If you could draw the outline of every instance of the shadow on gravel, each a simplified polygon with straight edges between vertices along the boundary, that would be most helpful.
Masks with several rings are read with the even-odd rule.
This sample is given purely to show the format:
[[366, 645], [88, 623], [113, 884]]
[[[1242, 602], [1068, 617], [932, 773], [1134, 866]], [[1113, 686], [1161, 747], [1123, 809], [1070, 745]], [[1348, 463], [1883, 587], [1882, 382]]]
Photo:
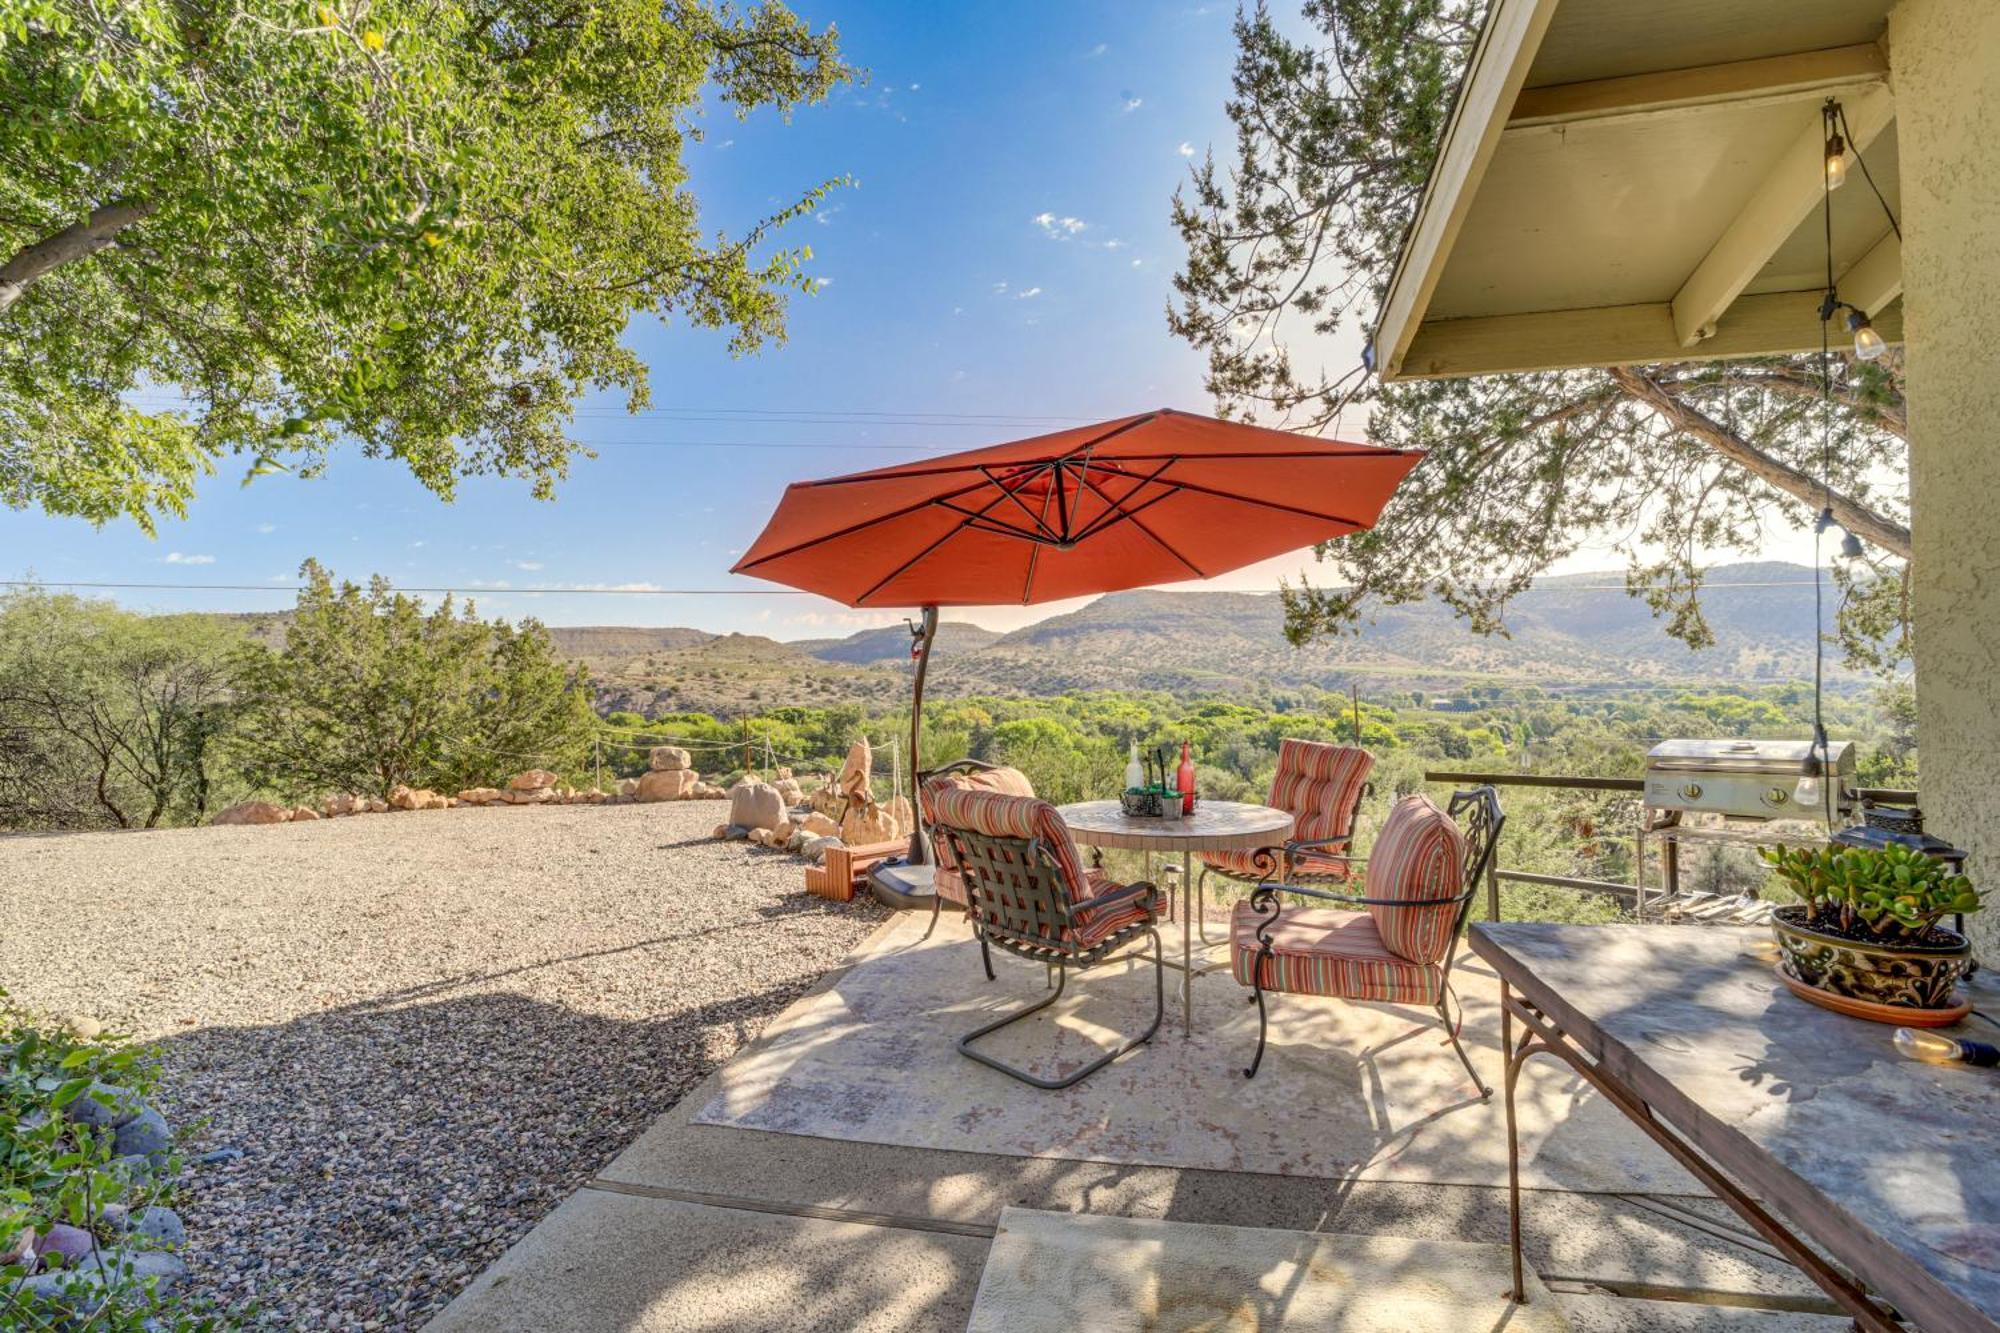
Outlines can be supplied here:
[[[177, 1123], [200, 1126], [188, 1157], [225, 1145], [242, 1149], [241, 1160], [190, 1169], [185, 1208], [196, 1287], [235, 1306], [254, 1297], [274, 1327], [320, 1327], [379, 1319], [387, 1329], [415, 1328], [815, 981], [823, 964], [800, 959], [795, 942], [757, 935], [776, 916], [810, 910], [810, 901], [760, 906], [758, 918], [404, 989], [272, 1026], [198, 1028], [162, 1041], [168, 1083], [163, 1107]], [[658, 951], [657, 968], [603, 967], [607, 958]], [[649, 1005], [662, 1012], [637, 1019], [611, 1015]]]

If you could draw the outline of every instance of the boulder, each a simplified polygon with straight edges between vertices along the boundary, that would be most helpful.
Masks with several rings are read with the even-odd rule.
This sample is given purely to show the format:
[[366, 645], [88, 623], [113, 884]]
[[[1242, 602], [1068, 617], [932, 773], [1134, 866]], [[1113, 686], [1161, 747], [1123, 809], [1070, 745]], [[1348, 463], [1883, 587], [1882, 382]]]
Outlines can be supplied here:
[[793, 778], [794, 774], [792, 769], [788, 766], [780, 766], [775, 770], [774, 777], [775, 782], [782, 782]]
[[394, 809], [410, 811], [446, 808], [444, 796], [428, 789], [414, 789], [400, 784], [390, 790], [389, 805]]
[[692, 799], [726, 799], [729, 793], [722, 788], [713, 784], [698, 781], [689, 794]]
[[620, 779], [617, 785], [616, 794], [620, 796], [635, 796], [639, 788], [638, 779]]
[[183, 1221], [172, 1208], [157, 1205], [145, 1208], [129, 1219], [130, 1233], [149, 1239], [157, 1245], [168, 1248], [179, 1248], [186, 1243], [187, 1235]]
[[171, 1131], [164, 1117], [156, 1110], [148, 1108], [116, 1129], [114, 1146], [115, 1152], [122, 1157], [142, 1157], [155, 1162], [172, 1148]]
[[840, 838], [829, 836], [805, 838], [799, 848], [800, 852], [816, 864], [824, 862], [828, 849], [841, 847], [845, 845]]
[[559, 779], [558, 775], [547, 770], [531, 769], [518, 774], [510, 779], [508, 785], [509, 790], [518, 791], [532, 791], [548, 789], [555, 787]]
[[897, 828], [897, 836], [906, 836], [914, 831], [915, 823], [909, 799], [899, 794], [887, 804], [888, 813]]
[[234, 805], [218, 813], [211, 822], [216, 825], [262, 825], [286, 822], [291, 818], [291, 809], [270, 802], [260, 801], [250, 801]]
[[764, 828], [751, 828], [747, 835], [747, 840], [753, 844], [767, 847], [772, 841], [772, 831]]
[[771, 831], [771, 840], [774, 845], [788, 845], [795, 833], [795, 826], [788, 820], [781, 820]]
[[672, 746], [658, 746], [651, 749], [649, 755], [649, 766], [652, 771], [677, 771], [692, 768], [689, 752], [684, 748]]
[[360, 812], [365, 806], [365, 799], [341, 792], [326, 799], [322, 807], [324, 814], [329, 817], [346, 816]]
[[712, 830], [712, 836], [718, 840], [726, 840], [730, 838], [731, 834], [730, 830], [731, 826], [724, 824], [719, 824]]
[[826, 814], [815, 811], [804, 817], [799, 826], [803, 831], [812, 836], [821, 837], [837, 836], [839, 832], [839, 824]]
[[523, 805], [551, 803], [555, 798], [555, 791], [551, 786], [533, 789], [508, 789], [504, 794], [505, 803], [512, 805]]
[[381, 798], [371, 797], [367, 799], [366, 809], [368, 813], [384, 813], [389, 809], [387, 802]]
[[865, 737], [853, 742], [834, 785], [839, 789], [839, 794], [855, 801], [872, 800], [872, 748]]
[[503, 800], [503, 794], [500, 790], [489, 787], [476, 787], [462, 790], [457, 794], [457, 799], [462, 805], [486, 806]]
[[841, 820], [840, 835], [846, 844], [853, 845], [890, 841], [898, 837], [894, 821], [884, 807], [871, 802], [864, 804], [856, 803]]
[[795, 779], [785, 778], [773, 784], [788, 808], [798, 806], [804, 803], [805, 795], [800, 785]]
[[425, 789], [420, 791], [420, 795], [424, 798], [424, 803], [418, 808], [429, 809], [447, 809], [451, 807], [451, 798], [442, 793]]
[[64, 1118], [73, 1123], [88, 1125], [97, 1129], [115, 1128], [131, 1121], [147, 1108], [136, 1092], [116, 1085], [95, 1082], [63, 1109]]
[[37, 1238], [34, 1248], [38, 1256], [60, 1256], [62, 1268], [74, 1269], [92, 1254], [94, 1247], [92, 1235], [83, 1228], [63, 1223], [54, 1223], [47, 1233]]
[[660, 770], [648, 770], [638, 781], [636, 795], [641, 802], [653, 802], [683, 799], [690, 794], [698, 779], [698, 775], [689, 769]]
[[316, 821], [321, 818], [320, 813], [308, 806], [300, 805], [292, 809], [290, 816], [290, 822]]
[[730, 822], [748, 828], [772, 829], [786, 818], [786, 810], [781, 796], [776, 788], [760, 781], [748, 780], [734, 788], [731, 794]]

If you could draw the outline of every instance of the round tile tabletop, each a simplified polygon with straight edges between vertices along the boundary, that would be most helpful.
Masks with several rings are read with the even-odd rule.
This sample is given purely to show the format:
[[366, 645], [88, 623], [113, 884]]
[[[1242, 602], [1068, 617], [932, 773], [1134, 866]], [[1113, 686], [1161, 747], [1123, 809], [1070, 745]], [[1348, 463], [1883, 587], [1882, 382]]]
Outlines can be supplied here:
[[1289, 812], [1258, 804], [1202, 800], [1191, 816], [1160, 818], [1128, 816], [1117, 800], [1072, 803], [1057, 808], [1078, 843], [1107, 848], [1186, 853], [1254, 848], [1283, 842], [1292, 832], [1295, 817]]

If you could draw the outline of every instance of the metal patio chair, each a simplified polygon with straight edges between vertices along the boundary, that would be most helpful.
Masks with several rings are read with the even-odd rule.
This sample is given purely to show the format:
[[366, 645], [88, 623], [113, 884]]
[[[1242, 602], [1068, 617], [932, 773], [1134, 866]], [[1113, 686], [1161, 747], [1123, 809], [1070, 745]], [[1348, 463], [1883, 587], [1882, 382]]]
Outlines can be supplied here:
[[[1506, 818], [1491, 785], [1454, 793], [1446, 810], [1424, 795], [1407, 796], [1393, 808], [1368, 858], [1350, 858], [1352, 872], [1364, 875], [1365, 897], [1276, 881], [1263, 882], [1233, 913], [1231, 946], [1232, 968], [1240, 984], [1250, 987], [1259, 1010], [1259, 1041], [1245, 1076], [1254, 1078], [1264, 1053], [1268, 1028], [1267, 991], [1431, 1007], [1482, 1098], [1491, 1098], [1461, 1043], [1462, 1002], [1454, 1023], [1449, 1007], [1457, 1001], [1449, 976], [1469, 908]], [[1349, 910], [1284, 905], [1286, 893], [1346, 905]], [[1274, 870], [1280, 862], [1280, 848], [1267, 848], [1259, 853]]]
[[[931, 919], [923, 937], [926, 941], [936, 929], [944, 900], [963, 908], [967, 905], [965, 890], [952, 849], [936, 835], [933, 792], [958, 788], [978, 789], [1031, 798], [1036, 795], [1029, 779], [1017, 769], [965, 758], [917, 774], [918, 813], [926, 828], [932, 830], [933, 900]], [[993, 976], [989, 957], [986, 961], [988, 978]]]
[[[933, 791], [934, 835], [950, 848], [968, 897], [967, 914], [980, 941], [991, 977], [991, 947], [1052, 968], [1057, 978], [1050, 995], [961, 1037], [956, 1046], [963, 1055], [1030, 1085], [1051, 1090], [1072, 1086], [1154, 1037], [1164, 1017], [1164, 959], [1156, 925], [1162, 900], [1151, 883], [1116, 885], [1087, 873], [1061, 815], [1046, 801], [977, 789], [945, 787]], [[1150, 940], [1155, 984], [1155, 1012], [1147, 1029], [1061, 1079], [1045, 1079], [972, 1048], [974, 1042], [1057, 1003], [1070, 974], [1111, 960], [1126, 944]]]
[[1367, 749], [1286, 737], [1282, 742], [1267, 804], [1295, 815], [1293, 836], [1278, 848], [1279, 860], [1275, 871], [1255, 859], [1266, 849], [1205, 852], [1197, 887], [1212, 873], [1234, 881], [1255, 883], [1272, 877], [1288, 883], [1346, 883], [1350, 874], [1349, 858], [1345, 855], [1352, 842], [1359, 805], [1370, 789], [1367, 779], [1375, 760]]

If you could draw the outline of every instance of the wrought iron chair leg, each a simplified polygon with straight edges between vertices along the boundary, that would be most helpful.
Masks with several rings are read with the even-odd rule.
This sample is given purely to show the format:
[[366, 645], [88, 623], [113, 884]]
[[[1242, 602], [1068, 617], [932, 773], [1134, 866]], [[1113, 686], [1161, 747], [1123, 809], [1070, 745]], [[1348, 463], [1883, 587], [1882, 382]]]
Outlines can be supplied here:
[[942, 895], [933, 891], [933, 905], [930, 922], [922, 939], [928, 940], [937, 927], [941, 914]]
[[1446, 1040], [1453, 1048], [1483, 1100], [1490, 1100], [1494, 1090], [1485, 1084], [1480, 1078], [1460, 1040], [1458, 1029], [1462, 1024], [1463, 1013], [1462, 999], [1459, 1003], [1461, 1024], [1455, 1026], [1448, 1015], [1447, 1000], [1455, 997], [1447, 982], [1437, 1007], [1438, 1014], [1446, 1035]]
[[997, 979], [994, 971], [988, 942], [982, 936], [980, 943], [982, 958], [987, 979], [991, 981]]
[[1157, 931], [1149, 927], [1145, 932], [1151, 941], [1156, 978], [1156, 1012], [1145, 1033], [1129, 1039], [1061, 1080], [1044, 1079], [971, 1048], [971, 1043], [1002, 1028], [1024, 1019], [1057, 1002], [1063, 993], [1069, 969], [1060, 963], [1055, 965], [1057, 980], [1055, 989], [1043, 999], [968, 1034], [956, 1043], [961, 1054], [1029, 1085], [1046, 1090], [1058, 1090], [1072, 1086], [1153, 1038], [1164, 1021], [1165, 1003], [1163, 950]]
[[1244, 1072], [1246, 1079], [1255, 1077], [1265, 1050], [1268, 1025], [1268, 1012], [1261, 981], [1266, 959], [1272, 955], [1267, 945], [1260, 953], [1253, 967], [1253, 1000], [1259, 1010], [1259, 1037], [1252, 1063]]

